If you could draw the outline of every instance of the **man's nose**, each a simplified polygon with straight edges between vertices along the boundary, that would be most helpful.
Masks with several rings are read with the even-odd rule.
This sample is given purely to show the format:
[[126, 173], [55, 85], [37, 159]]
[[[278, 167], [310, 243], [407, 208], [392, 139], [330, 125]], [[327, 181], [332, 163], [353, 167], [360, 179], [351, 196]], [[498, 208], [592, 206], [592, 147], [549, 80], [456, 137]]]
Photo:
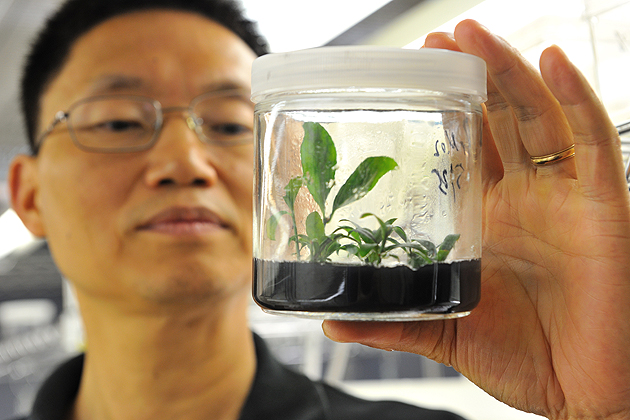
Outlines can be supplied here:
[[218, 177], [213, 158], [208, 146], [200, 140], [195, 132], [191, 118], [183, 108], [180, 112], [166, 114], [156, 143], [149, 151], [149, 166], [146, 172], [146, 181], [149, 186], [154, 187], [166, 185], [197, 186], [207, 187], [213, 185]]

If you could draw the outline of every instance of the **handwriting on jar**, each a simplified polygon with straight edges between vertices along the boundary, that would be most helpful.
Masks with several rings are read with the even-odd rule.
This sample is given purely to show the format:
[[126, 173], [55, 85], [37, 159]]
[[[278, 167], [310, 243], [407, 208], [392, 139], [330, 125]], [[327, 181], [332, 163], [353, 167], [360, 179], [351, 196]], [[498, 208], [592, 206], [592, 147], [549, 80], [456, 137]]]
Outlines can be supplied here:
[[435, 162], [438, 164], [442, 163], [439, 168], [432, 169], [431, 173], [437, 175], [438, 187], [439, 191], [444, 195], [452, 194], [453, 200], [456, 201], [457, 197], [457, 193], [462, 187], [462, 176], [466, 173], [466, 169], [463, 164], [451, 161], [452, 156], [464, 148], [462, 144], [458, 144], [454, 133], [445, 130], [445, 135], [443, 139], [440, 139], [435, 142], [435, 153], [432, 155], [439, 159]]

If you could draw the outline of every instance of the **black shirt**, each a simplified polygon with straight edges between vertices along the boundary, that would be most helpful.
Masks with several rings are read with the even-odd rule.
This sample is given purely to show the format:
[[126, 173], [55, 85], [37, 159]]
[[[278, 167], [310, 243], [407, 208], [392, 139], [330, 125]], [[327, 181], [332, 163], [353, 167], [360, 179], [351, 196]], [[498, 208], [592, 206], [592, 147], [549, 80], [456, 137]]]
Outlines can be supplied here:
[[[449, 412], [429, 410], [394, 401], [368, 401], [350, 395], [322, 382], [313, 381], [281, 364], [273, 357], [262, 339], [255, 335], [257, 362], [257, 370], [252, 388], [241, 413], [240, 420], [412, 420], [464, 420], [460, 417]], [[84, 355], [80, 355], [59, 366], [44, 383], [37, 394], [31, 414], [21, 420], [64, 420], [72, 407], [78, 391], [83, 367]]]

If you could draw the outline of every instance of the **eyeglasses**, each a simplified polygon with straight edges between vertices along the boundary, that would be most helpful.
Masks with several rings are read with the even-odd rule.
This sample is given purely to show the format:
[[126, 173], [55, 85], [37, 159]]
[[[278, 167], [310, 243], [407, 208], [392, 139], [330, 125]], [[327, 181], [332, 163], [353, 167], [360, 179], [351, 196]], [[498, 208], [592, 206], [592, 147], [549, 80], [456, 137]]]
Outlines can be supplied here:
[[38, 138], [36, 143], [38, 150], [43, 141], [55, 128], [59, 123], [65, 121], [70, 135], [75, 145], [81, 149], [92, 152], [114, 153], [142, 151], [150, 148], [156, 143], [163, 125], [165, 114], [171, 112], [187, 113], [186, 121], [189, 128], [194, 131], [202, 142], [224, 146], [232, 146], [245, 144], [253, 142], [253, 105], [249, 98], [247, 91], [235, 89], [209, 92], [194, 98], [188, 107], [176, 107], [162, 108], [161, 103], [148, 97], [124, 95], [108, 95], [86, 98], [75, 103], [66, 111], [59, 111], [50, 125]]

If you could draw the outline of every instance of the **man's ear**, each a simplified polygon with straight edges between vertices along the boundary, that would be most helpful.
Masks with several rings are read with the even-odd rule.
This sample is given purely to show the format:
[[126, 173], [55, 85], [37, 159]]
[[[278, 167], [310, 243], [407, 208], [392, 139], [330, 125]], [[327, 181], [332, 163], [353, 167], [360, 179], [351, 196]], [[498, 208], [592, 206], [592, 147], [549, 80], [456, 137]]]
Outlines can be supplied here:
[[12, 161], [9, 169], [8, 182], [12, 207], [29, 231], [34, 235], [38, 237], [45, 237], [45, 230], [37, 199], [39, 186], [37, 168], [37, 158], [33, 156], [22, 155], [18, 155]]

